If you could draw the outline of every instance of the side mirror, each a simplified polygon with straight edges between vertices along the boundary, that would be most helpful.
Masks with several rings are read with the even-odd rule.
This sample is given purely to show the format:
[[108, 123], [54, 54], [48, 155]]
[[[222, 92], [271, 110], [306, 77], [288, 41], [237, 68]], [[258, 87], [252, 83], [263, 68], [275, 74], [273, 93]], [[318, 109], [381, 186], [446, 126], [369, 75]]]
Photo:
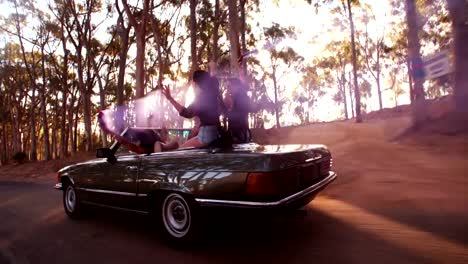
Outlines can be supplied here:
[[99, 158], [108, 158], [112, 156], [113, 156], [113, 155], [112, 151], [108, 148], [100, 148], [98, 149], [97, 149], [96, 153], [96, 157]]

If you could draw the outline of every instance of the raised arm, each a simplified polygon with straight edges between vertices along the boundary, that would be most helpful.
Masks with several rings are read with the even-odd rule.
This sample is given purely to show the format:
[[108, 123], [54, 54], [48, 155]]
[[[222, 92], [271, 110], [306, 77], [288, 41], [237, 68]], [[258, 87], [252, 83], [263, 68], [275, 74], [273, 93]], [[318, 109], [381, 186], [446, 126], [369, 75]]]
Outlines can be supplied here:
[[177, 111], [177, 112], [181, 113], [184, 108], [181, 104], [176, 101], [172, 96], [170, 90], [168, 86], [163, 86], [161, 90], [163, 94], [170, 103], [174, 106]]
[[193, 104], [189, 105], [191, 106], [185, 107], [183, 106], [174, 99], [171, 94], [168, 86], [166, 86], [162, 88], [162, 92], [165, 96], [175, 108], [179, 114], [181, 116], [187, 118], [193, 118], [195, 115], [196, 117], [196, 112], [194, 110]]

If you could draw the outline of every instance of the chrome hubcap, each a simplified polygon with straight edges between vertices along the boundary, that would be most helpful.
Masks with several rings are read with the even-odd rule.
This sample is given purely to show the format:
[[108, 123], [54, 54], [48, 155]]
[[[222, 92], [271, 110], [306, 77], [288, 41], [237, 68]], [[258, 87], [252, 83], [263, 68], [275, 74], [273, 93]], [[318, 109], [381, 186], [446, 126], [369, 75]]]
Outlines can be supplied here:
[[68, 186], [66, 193], [65, 202], [66, 207], [69, 212], [73, 212], [75, 208], [76, 204], [76, 195], [74, 190], [72, 186]]
[[173, 236], [177, 238], [181, 238], [187, 234], [190, 228], [191, 220], [190, 210], [186, 202], [183, 197], [178, 194], [170, 194], [165, 198], [163, 205], [163, 220], [166, 230]]

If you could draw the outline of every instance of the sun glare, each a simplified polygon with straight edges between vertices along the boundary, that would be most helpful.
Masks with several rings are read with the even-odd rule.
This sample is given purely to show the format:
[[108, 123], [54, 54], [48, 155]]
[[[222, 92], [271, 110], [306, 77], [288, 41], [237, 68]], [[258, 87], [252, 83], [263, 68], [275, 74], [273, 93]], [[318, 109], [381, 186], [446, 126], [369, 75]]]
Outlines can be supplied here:
[[185, 106], [187, 106], [191, 104], [194, 100], [195, 96], [194, 89], [193, 89], [192, 85], [190, 85], [187, 90], [185, 94]]

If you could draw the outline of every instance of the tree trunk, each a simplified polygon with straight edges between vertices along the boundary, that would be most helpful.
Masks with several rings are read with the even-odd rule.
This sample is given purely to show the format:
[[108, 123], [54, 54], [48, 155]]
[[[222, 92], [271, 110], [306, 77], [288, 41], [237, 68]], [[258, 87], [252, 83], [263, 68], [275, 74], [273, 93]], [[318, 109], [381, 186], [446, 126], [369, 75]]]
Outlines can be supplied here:
[[[149, 13], [150, 5], [150, 0], [143, 0], [143, 10], [137, 11], [132, 12], [129, 7], [126, 0], [122, 1], [122, 2], [130, 23], [133, 27], [135, 31], [135, 35], [137, 48], [136, 63], [136, 68], [135, 72], [136, 78], [136, 82], [135, 86], [136, 92], [136, 98], [140, 98], [144, 96], [145, 88], [145, 54], [146, 34], [146, 30]], [[139, 23], [135, 17], [139, 15], [141, 21]]]
[[[117, 99], [117, 105], [119, 106], [123, 105], [124, 97], [125, 73], [126, 67], [127, 53], [128, 49], [121, 47], [121, 49], [119, 53], [119, 69], [117, 87], [116, 95]], [[128, 34], [125, 42], [127, 47], [128, 47]], [[125, 44], [121, 45], [124, 46]], [[124, 41], [123, 39], [122, 42]]]
[[376, 66], [379, 67], [379, 68], [376, 73], [377, 74], [376, 78], [377, 86], [378, 95], [379, 105], [379, 109], [381, 110], [383, 109], [382, 94], [380, 78], [380, 66]]
[[398, 95], [396, 92], [394, 95], [395, 109], [398, 107], [398, 99], [397, 101], [398, 97]]
[[354, 97], [353, 94], [352, 79], [352, 75], [353, 74], [349, 73], [349, 83], [348, 81], [349, 87], [350, 104], [350, 105], [352, 117], [354, 120], [355, 116], [355, 110], [353, 98]]
[[83, 75], [84, 73], [83, 60], [81, 51], [82, 49], [81, 45], [78, 45], [76, 53], [77, 53], [77, 59], [78, 81], [81, 98], [81, 103], [83, 108], [83, 112], [85, 129], [85, 138], [86, 142], [85, 147], [86, 151], [90, 151], [92, 148], [92, 133], [91, 118], [91, 114], [90, 93], [88, 92], [88, 88], [85, 83]]
[[[157, 40], [157, 49], [158, 67], [158, 86], [162, 88], [164, 76], [165, 62], [163, 58], [163, 51], [161, 45], [162, 42], [161, 37], [159, 34], [155, 35], [155, 36]], [[158, 111], [158, 123], [162, 126], [164, 121], [163, 112], [164, 111]], [[159, 96], [159, 105], [160, 109], [164, 109], [163, 106], [163, 97], [160, 93]]]
[[136, 57], [136, 73], [135, 71], [136, 77], [135, 84], [136, 94], [136, 98], [140, 98], [144, 96], [145, 92], [144, 91], [145, 71], [144, 67], [145, 57], [146, 34], [140, 33], [136, 35], [137, 54]]
[[64, 52], [65, 52], [63, 61], [62, 84], [62, 107], [61, 111], [60, 138], [60, 149], [59, 156], [61, 159], [65, 158], [67, 154], [68, 144], [68, 140], [66, 128], [66, 114], [67, 110], [68, 82], [68, 52], [66, 49], [66, 44], [63, 44]]
[[[160, 88], [163, 86], [165, 64], [167, 59], [163, 59], [163, 55], [162, 40], [160, 30], [160, 24], [158, 20], [154, 17], [153, 16], [151, 25], [152, 25], [153, 36], [156, 44], [157, 57], [158, 67], [158, 74], [157, 87]], [[157, 98], [159, 99], [158, 104], [159, 109], [162, 111], [158, 111], [157, 116], [158, 114], [157, 119], [155, 123], [163, 125], [163, 113], [162, 109], [164, 109], [163, 106], [163, 96], [159, 95]], [[154, 115], [153, 118], [155, 118]]]
[[357, 124], [358, 123], [362, 122], [361, 110], [360, 95], [358, 84], [357, 67], [357, 56], [355, 40], [355, 32], [352, 13], [350, 0], [347, 0], [348, 10], [351, 32], [351, 41], [352, 55], [353, 73], [354, 89], [355, 89], [354, 93], [355, 97], [356, 120]]
[[[247, 52], [246, 39], [246, 21], [245, 8], [246, 0], [240, 0], [240, 25], [241, 45], [241, 54], [243, 54]], [[241, 72], [242, 70], [242, 76], [247, 77], [247, 67], [246, 60], [242, 60], [242, 67]]]
[[[106, 104], [105, 100], [106, 96], [106, 92], [102, 83], [102, 80], [99, 74], [99, 70], [93, 56], [92, 58], [90, 58], [92, 61], [92, 68], [93, 66], [95, 76], [97, 76], [97, 80], [99, 89], [100, 101], [100, 110], [102, 111], [106, 109]], [[105, 131], [101, 128], [100, 133], [101, 137], [101, 141], [102, 147], [106, 147], [107, 145], [107, 136]]]
[[191, 53], [191, 63], [190, 67], [191, 71], [191, 74], [196, 70], [198, 69], [197, 60], [198, 62], [197, 53], [197, 25], [196, 14], [197, 0], [190, 0], [190, 33], [191, 49], [190, 47]]
[[43, 133], [44, 147], [44, 155], [46, 160], [51, 160], [51, 151], [49, 137], [49, 132], [47, 115], [46, 108], [47, 108], [46, 101], [46, 93], [47, 79], [45, 67], [45, 59], [44, 48], [44, 44], [42, 45], [41, 46], [41, 53], [42, 75], [42, 82], [43, 82], [41, 91], [40, 92], [40, 96], [41, 106], [40, 106], [42, 122]]
[[345, 73], [342, 73], [341, 88], [342, 86], [341, 92], [342, 90], [343, 98], [344, 107], [345, 119], [348, 120], [349, 118], [347, 102], [346, 87], [346, 82]]
[[78, 106], [76, 107], [74, 123], [73, 134], [73, 143], [72, 152], [76, 153], [78, 150], [78, 131], [79, 113], [79, 108]]
[[1, 138], [1, 155], [0, 162], [1, 160], [1, 165], [3, 165], [7, 164], [8, 157], [7, 152], [7, 138], [6, 134], [7, 134], [6, 126], [4, 122], [2, 122], [1, 133], [2, 133]]
[[53, 158], [56, 159], [58, 158], [57, 141], [57, 133], [59, 126], [58, 122], [59, 124], [58, 103], [58, 95], [57, 97], [58, 92], [56, 92], [55, 101], [55, 108], [56, 114], [54, 115], [54, 119], [52, 133], [52, 150]]
[[19, 108], [17, 104], [15, 107], [14, 105], [11, 112], [10, 110], [10, 116], [12, 127], [11, 136], [12, 134], [12, 140], [13, 154], [14, 154], [21, 151], [20, 133], [19, 114]]
[[[20, 24], [19, 17], [17, 2], [15, 0], [14, 2], [16, 13], [16, 29], [20, 45], [22, 56], [23, 61], [27, 71], [29, 79], [31, 83], [32, 89], [31, 110], [30, 108], [31, 117], [30, 115], [31, 137], [31, 145], [30, 160], [37, 161], [37, 142], [35, 134], [36, 134], [35, 121], [35, 91], [37, 90], [36, 77], [35, 71], [31, 70], [29, 63], [26, 57], [26, 52], [24, 47]], [[33, 56], [33, 62], [35, 62], [34, 54]]]
[[73, 115], [78, 113], [78, 108], [76, 107], [74, 107], [76, 99], [76, 94], [72, 94], [71, 102], [69, 107], [68, 116], [68, 124], [69, 128], [68, 129], [69, 135], [67, 141], [69, 141], [71, 145], [71, 152], [72, 154], [76, 152], [76, 148], [74, 136], [74, 120], [73, 117], [75, 116]]
[[280, 126], [278, 101], [278, 91], [276, 75], [276, 71], [277, 70], [273, 69], [272, 80], [273, 78], [274, 89], [275, 107], [276, 126], [278, 128], [282, 127]]
[[90, 93], [86, 90], [86, 94], [83, 98], [83, 114], [85, 126], [85, 138], [86, 136], [85, 143], [85, 150], [87, 151], [91, 151], [93, 146], [93, 138], [91, 120], [91, 106]]
[[468, 117], [468, 50], [467, 46], [468, 40], [468, 3], [463, 0], [447, 0], [450, 14], [452, 21], [452, 25], [455, 65], [454, 64], [455, 73], [454, 98], [457, 111]]
[[30, 121], [30, 138], [31, 142], [30, 155], [30, 160], [34, 161], [37, 160], [37, 140], [36, 136], [35, 117], [35, 93], [36, 91], [35, 86], [33, 86], [31, 100]]
[[124, 97], [124, 86], [127, 57], [129, 41], [129, 37], [130, 27], [125, 27], [123, 18], [123, 14], [120, 14], [118, 20], [118, 24], [120, 28], [119, 31], [119, 35], [121, 44], [120, 48], [119, 57], [119, 69], [116, 96], [117, 94], [117, 105], [119, 106], [123, 105]]
[[[105, 92], [101, 85], [100, 90], [100, 106], [101, 110], [105, 110], [106, 109], [105, 100]], [[103, 147], [106, 147], [107, 145], [107, 135], [105, 131], [101, 128], [101, 143]]]
[[[28, 129], [24, 129], [24, 125], [22, 130], [21, 128], [21, 136], [20, 134], [21, 140], [22, 148], [21, 148], [24, 153], [28, 153], [29, 149], [29, 141], [28, 134], [29, 136], [29, 131], [26, 130]], [[27, 128], [27, 123], [26, 126]]]
[[406, 59], [407, 63], [408, 75], [409, 88], [410, 100], [410, 104], [413, 105], [415, 100], [414, 96], [414, 92], [413, 83], [411, 72], [410, 59], [408, 54]]
[[[55, 96], [54, 104], [55, 114], [53, 118], [53, 122], [51, 133], [51, 141], [52, 147], [51, 145], [52, 157], [54, 159], [58, 159], [59, 157], [59, 149], [58, 151], [59, 142], [58, 137], [60, 125], [59, 119], [60, 115], [59, 108], [59, 100], [58, 96], [59, 92], [58, 90], [55, 90]], [[49, 76], [51, 76], [52, 75], [50, 71], [49, 72]]]
[[229, 23], [229, 32], [230, 50], [230, 54], [231, 74], [234, 76], [238, 76], [239, 72], [239, 67], [238, 63], [239, 55], [239, 41], [238, 32], [239, 34], [238, 25], [238, 11], [237, 0], [228, 0]]
[[219, 48], [218, 46], [219, 37], [220, 17], [220, 5], [219, 0], [215, 0], [215, 19], [213, 25], [212, 42], [212, 46], [211, 51], [212, 49], [211, 56], [212, 54], [210, 65], [210, 72], [212, 75], [216, 75], [217, 71], [218, 58], [219, 56], [218, 52]]
[[60, 18], [61, 28], [61, 39], [63, 54], [63, 64], [61, 65], [62, 73], [61, 83], [62, 87], [62, 101], [60, 131], [60, 149], [59, 156], [61, 159], [65, 158], [67, 154], [68, 144], [68, 135], [66, 129], [66, 117], [67, 107], [68, 85], [68, 60], [69, 52], [67, 49], [67, 39], [65, 36], [64, 19], [64, 15]]
[[379, 104], [379, 109], [382, 110], [383, 108], [382, 94], [381, 85], [381, 81], [380, 83], [381, 77], [381, 70], [380, 59], [381, 45], [383, 41], [383, 38], [381, 42], [380, 40], [378, 43], [377, 49], [376, 70], [376, 78], [378, 96]]
[[413, 106], [413, 126], [418, 127], [427, 119], [424, 89], [423, 84], [424, 78], [422, 69], [423, 65], [420, 53], [420, 46], [418, 34], [419, 30], [415, 0], [406, 0], [406, 17], [408, 28], [407, 36], [408, 40], [408, 52], [411, 63], [411, 71], [413, 75], [413, 86], [414, 96], [415, 100]]

